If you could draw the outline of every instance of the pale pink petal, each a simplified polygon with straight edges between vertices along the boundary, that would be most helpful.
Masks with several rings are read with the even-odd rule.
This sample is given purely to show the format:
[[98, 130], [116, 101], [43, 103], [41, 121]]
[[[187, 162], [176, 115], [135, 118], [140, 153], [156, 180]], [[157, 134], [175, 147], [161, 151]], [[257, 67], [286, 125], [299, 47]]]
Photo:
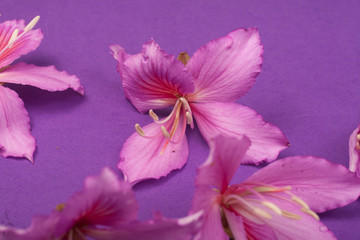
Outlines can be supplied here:
[[94, 239], [103, 240], [138, 240], [142, 239], [151, 240], [190, 240], [193, 235], [199, 230], [200, 224], [199, 217], [201, 217], [201, 214], [195, 214], [187, 217], [176, 220], [168, 219], [157, 219], [141, 223], [140, 222], [136, 222], [125, 225], [121, 227], [110, 229], [84, 229], [84, 233], [88, 236]]
[[140, 112], [144, 112], [150, 109], [157, 109], [166, 107], [175, 103], [177, 97], [193, 92], [194, 89], [193, 78], [182, 63], [174, 58], [174, 56], [166, 54], [153, 40], [143, 46], [143, 50], [139, 54], [130, 56], [120, 47], [115, 45], [111, 46], [112, 51], [115, 58], [119, 63], [118, 69], [121, 75], [124, 89], [128, 98]]
[[239, 240], [246, 240], [249, 238], [247, 238], [242, 217], [235, 214], [236, 213], [231, 212], [225, 208], [223, 208], [224, 213], [228, 224], [234, 237], [234, 239]]
[[195, 93], [194, 100], [197, 102], [207, 102], [212, 101], [221, 102], [234, 101], [241, 97], [250, 89], [254, 82], [256, 77], [261, 71], [263, 48], [256, 28], [249, 28], [248, 30], [244, 29], [238, 29], [228, 34], [227, 36], [216, 39], [199, 48], [191, 58], [187, 64], [187, 68], [194, 78], [195, 84]]
[[191, 107], [198, 126], [202, 134], [208, 143], [214, 137], [220, 134], [232, 136], [246, 135], [251, 141], [251, 145], [244, 158], [243, 163], [253, 163], [257, 164], [263, 161], [272, 161], [276, 159], [280, 151], [284, 149], [288, 146], [288, 141], [280, 129], [273, 125], [264, 121], [262, 117], [257, 113], [249, 108], [235, 103], [191, 103]]
[[[169, 142], [166, 146], [167, 139], [161, 133], [160, 125], [156, 123], [151, 123], [143, 128], [143, 131], [149, 136], [158, 136], [153, 138], [145, 138], [141, 136], [136, 132], [129, 137], [124, 144], [120, 154], [120, 161], [118, 164], [118, 168], [122, 170], [126, 180], [134, 184], [140, 180], [152, 178], [158, 179], [163, 176], [166, 176], [170, 171], [182, 168], [186, 162], [188, 157], [188, 146], [185, 134], [177, 144]], [[174, 139], [179, 139], [181, 134], [184, 130], [182, 124], [179, 124], [179, 129], [175, 132]]]
[[279, 160], [261, 169], [246, 180], [246, 182], [258, 182], [280, 187], [291, 186], [291, 192], [299, 197], [307, 203], [311, 209], [317, 212], [323, 212], [327, 210], [344, 206], [356, 200], [360, 194], [360, 179], [343, 166], [329, 162], [325, 159], [308, 156], [304, 157], [297, 156], [295, 157], [290, 157]]
[[360, 132], [360, 127], [357, 127], [353, 132], [350, 137], [349, 140], [349, 155], [350, 159], [349, 164], [349, 168], [351, 172], [356, 172], [359, 177], [360, 175], [360, 149], [359, 140], [357, 137]]
[[40, 29], [30, 31], [26, 33], [20, 37], [12, 44], [10, 44], [11, 47], [9, 48], [9, 40], [15, 29], [18, 29], [19, 33], [18, 32], [19, 37], [23, 32], [25, 25], [24, 20], [15, 20], [11, 21], [7, 21], [0, 24], [0, 68], [5, 67], [21, 56], [36, 49], [39, 45], [43, 37]]
[[207, 160], [202, 166], [198, 168], [198, 174], [196, 180], [196, 186], [209, 186], [209, 190], [214, 187], [222, 193], [227, 190], [229, 184], [236, 171], [240, 165], [242, 161], [245, 154], [249, 148], [250, 144], [250, 140], [246, 136], [240, 135], [236, 138], [237, 137], [231, 137], [219, 135], [210, 141], [210, 152], [209, 156]]
[[57, 236], [64, 234], [75, 225], [82, 226], [91, 226], [95, 225], [110, 226], [118, 226], [134, 220], [137, 218], [138, 207], [134, 193], [131, 188], [130, 184], [124, 181], [120, 181], [115, 174], [108, 168], [104, 168], [99, 176], [93, 176], [85, 178], [85, 188], [84, 190], [73, 195], [67, 202], [61, 213], [61, 218], [56, 233]]
[[61, 71], [56, 70], [54, 66], [41, 67], [33, 65], [23, 63], [19, 63], [15, 65], [8, 68], [2, 72], [0, 72], [0, 82], [14, 83], [18, 84], [34, 86], [48, 91], [62, 91], [71, 88], [83, 95], [84, 94], [84, 90], [80, 83], [80, 80], [74, 75], [69, 75], [66, 71], [59, 72]]
[[32, 162], [33, 160], [33, 154], [35, 150], [36, 145], [36, 141], [33, 137], [30, 132], [30, 120], [27, 112], [22, 101], [17, 94], [17, 93], [11, 90], [0, 85], [0, 144], [2, 148], [0, 150], [0, 154], [5, 157], [11, 156], [16, 157], [22, 157], [26, 158]]

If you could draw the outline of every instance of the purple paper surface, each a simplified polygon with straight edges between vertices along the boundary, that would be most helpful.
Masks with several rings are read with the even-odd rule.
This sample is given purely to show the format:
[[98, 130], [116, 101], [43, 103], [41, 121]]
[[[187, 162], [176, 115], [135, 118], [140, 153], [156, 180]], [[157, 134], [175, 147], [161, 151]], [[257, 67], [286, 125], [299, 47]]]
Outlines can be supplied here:
[[[35, 15], [40, 15], [41, 19], [36, 28], [42, 28], [44, 39], [36, 51], [22, 57], [20, 61], [42, 66], [53, 65], [79, 77], [85, 89], [84, 98], [71, 90], [63, 92], [50, 93], [32, 87], [8, 84], [5, 85], [16, 91], [23, 100], [31, 118], [32, 134], [38, 140], [34, 166], [26, 159], [0, 158], [0, 224], [27, 228], [33, 215], [50, 213], [57, 204], [64, 202], [76, 191], [81, 190], [85, 176], [98, 174], [104, 166], [109, 166], [122, 176], [116, 167], [121, 147], [128, 136], [133, 133], [135, 123], [146, 124], [152, 121], [149, 116], [138, 113], [124, 95], [115, 61], [109, 53], [109, 45], [117, 43], [133, 54], [138, 53], [144, 43], [153, 37], [167, 53], [177, 55], [182, 51], [187, 51], [190, 56], [202, 45], [215, 38], [223, 36], [240, 27], [258, 27], [264, 50], [264, 60], [262, 70], [250, 92], [237, 102], [253, 108], [268, 121], [279, 127], [289, 139], [291, 147], [281, 153], [280, 157], [299, 155], [312, 155], [348, 166], [348, 138], [360, 121], [360, 31], [360, 2], [355, 0], [347, 1], [250, 1], [170, 1], [166, 0], [150, 1], [96, 1], [92, 0], [64, 1], [26, 1], [0, 0], [0, 20], [25, 19], [28, 23]], [[139, 183], [134, 188], [139, 202], [141, 219], [150, 219], [153, 212], [159, 211], [167, 217], [183, 217], [189, 211], [194, 190], [195, 168], [206, 160], [209, 150], [199, 131], [187, 129], [189, 148], [189, 159], [185, 167], [159, 180], [150, 180]], [[357, 239], [360, 234], [360, 200], [348, 206], [320, 214], [321, 219], [339, 239]], [[257, 167], [241, 167], [234, 182], [239, 182], [255, 171]]]

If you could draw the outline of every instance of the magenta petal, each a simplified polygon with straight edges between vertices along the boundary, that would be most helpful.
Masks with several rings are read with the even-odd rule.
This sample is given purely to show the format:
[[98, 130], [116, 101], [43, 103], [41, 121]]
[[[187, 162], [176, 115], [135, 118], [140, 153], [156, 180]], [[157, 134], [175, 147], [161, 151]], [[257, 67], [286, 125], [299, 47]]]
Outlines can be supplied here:
[[0, 150], [0, 154], [5, 157], [9, 156], [18, 157], [24, 157], [33, 162], [33, 154], [35, 150], [36, 145], [36, 141], [33, 137], [30, 132], [30, 120], [27, 112], [22, 101], [17, 94], [17, 93], [11, 90], [0, 85], [0, 134], [0, 144], [2, 148]]
[[261, 116], [250, 108], [234, 103], [191, 103], [192, 110], [198, 126], [202, 134], [208, 143], [214, 137], [220, 134], [232, 136], [246, 135], [251, 141], [251, 145], [244, 158], [243, 163], [253, 163], [257, 164], [264, 160], [267, 161], [272, 161], [276, 159], [280, 151], [284, 149], [288, 146], [288, 141], [280, 129], [273, 125], [265, 122]]
[[[245, 240], [249, 239], [247, 238], [245, 230], [243, 221], [241, 216], [234, 215], [236, 214], [234, 213], [229, 211], [225, 208], [223, 208], [224, 213], [228, 224], [235, 239], [238, 240]], [[268, 239], [270, 238], [265, 238]]]
[[261, 71], [263, 48], [256, 28], [247, 29], [238, 29], [228, 34], [227, 36], [216, 39], [208, 43], [197, 50], [194, 55], [189, 61], [186, 66], [194, 78], [195, 84], [195, 102], [207, 102], [211, 101], [220, 102], [234, 101], [241, 97], [250, 89], [254, 82], [256, 77]]
[[[126, 180], [135, 184], [135, 183], [144, 179], [153, 178], [158, 179], [163, 176], [166, 176], [170, 171], [182, 168], [186, 162], [188, 157], [188, 146], [185, 134], [179, 143], [175, 144], [169, 142], [164, 151], [163, 150], [167, 140], [161, 133], [160, 125], [156, 123], [152, 123], [143, 127], [143, 131], [150, 136], [158, 136], [150, 139], [142, 137], [136, 132], [129, 137], [124, 144], [120, 154], [120, 161], [118, 164], [118, 168], [122, 170]], [[175, 132], [174, 139], [178, 139], [183, 129], [179, 129]], [[183, 127], [180, 123], [179, 128]]]
[[80, 83], [80, 80], [76, 76], [72, 75], [68, 75], [68, 73], [64, 71], [60, 72], [61, 71], [56, 70], [54, 66], [42, 67], [37, 66], [23, 63], [19, 63], [15, 65], [8, 68], [4, 71], [0, 73], [0, 82], [14, 83], [18, 84], [34, 86], [48, 91], [62, 91], [71, 88], [83, 95], [84, 94], [84, 90]]
[[245, 136], [239, 136], [238, 138], [230, 137], [219, 135], [213, 139], [210, 143], [210, 154], [207, 160], [203, 165], [198, 168], [198, 175], [196, 179], [196, 186], [209, 186], [213, 188], [216, 188], [222, 193], [227, 190], [228, 186], [236, 171], [240, 165], [244, 156], [250, 145], [250, 140]]
[[20, 31], [18, 35], [22, 34], [23, 30], [25, 26], [24, 20], [20, 20], [18, 21], [14, 20], [12, 21], [7, 21], [0, 24], [0, 51], [2, 52], [0, 55], [0, 68], [5, 67], [21, 56], [36, 49], [39, 45], [43, 37], [43, 35], [39, 29], [30, 31], [26, 33], [14, 42], [10, 48], [7, 46], [9, 42], [10, 38], [16, 28]]
[[[349, 139], [349, 158], [350, 156], [349, 164], [349, 168], [351, 172], [356, 172], [359, 177], [360, 175], [360, 154], [359, 141], [357, 137], [360, 132], [360, 126], [354, 130]], [[358, 144], [358, 148], [357, 146]]]
[[246, 180], [248, 182], [257, 182], [264, 183], [280, 187], [287, 186], [291, 186], [291, 192], [298, 196], [308, 204], [313, 211], [317, 212], [323, 212], [327, 210], [344, 206], [356, 200], [360, 194], [360, 179], [355, 176], [355, 174], [349, 172], [344, 166], [331, 163], [325, 159], [308, 156], [304, 157], [297, 156], [281, 159], [261, 169]]
[[166, 54], [153, 40], [143, 46], [143, 50], [138, 55], [129, 55], [119, 46], [115, 45], [111, 46], [114, 57], [119, 62], [118, 69], [121, 75], [124, 89], [128, 98], [140, 112], [144, 112], [150, 109], [157, 109], [166, 107], [174, 104], [179, 94], [180, 95], [184, 95], [193, 92], [194, 86], [192, 77], [183, 64], [172, 56], [167, 54]]
[[107, 226], [118, 226], [134, 220], [137, 218], [138, 206], [133, 192], [129, 183], [123, 181], [119, 181], [116, 175], [108, 168], [104, 168], [99, 176], [93, 176], [85, 178], [85, 188], [84, 190], [73, 195], [67, 202], [61, 214], [61, 219], [57, 228], [57, 237], [67, 232], [73, 225], [86, 226], [98, 225]]

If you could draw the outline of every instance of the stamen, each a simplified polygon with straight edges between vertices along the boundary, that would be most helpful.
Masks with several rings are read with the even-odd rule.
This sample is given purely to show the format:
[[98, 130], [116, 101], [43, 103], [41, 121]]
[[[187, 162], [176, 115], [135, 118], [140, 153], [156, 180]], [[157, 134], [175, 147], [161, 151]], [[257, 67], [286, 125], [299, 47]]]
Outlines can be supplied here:
[[360, 133], [358, 135], [357, 133], [357, 137], [356, 135], [358, 141], [360, 141]]
[[296, 220], [300, 220], [301, 218], [301, 216], [294, 213], [288, 211], [282, 210], [282, 214], [281, 215], [288, 218]]
[[190, 59], [189, 55], [185, 52], [181, 52], [178, 57], [177, 60], [181, 61], [185, 66]]
[[303, 208], [300, 210], [307, 214], [318, 220], [320, 220], [319, 216], [313, 211], [309, 209]]
[[252, 188], [256, 191], [261, 192], [278, 192], [289, 191], [291, 190], [291, 186], [287, 186], [282, 188], [271, 187], [263, 186], [260, 186]]
[[170, 134], [164, 126], [161, 126], [161, 129], [164, 136], [169, 139], [171, 137]]
[[152, 109], [149, 110], [149, 115], [154, 121], [158, 121], [159, 120], [158, 116], [154, 113]]
[[33, 19], [32, 19], [30, 23], [24, 28], [24, 32], [27, 32], [34, 28], [38, 21], [39, 21], [40, 17], [41, 16], [37, 16]]
[[283, 214], [282, 213], [282, 211], [278, 206], [271, 202], [267, 201], [264, 201], [260, 203], [262, 204], [262, 205], [267, 207], [279, 215]]
[[192, 116], [189, 112], [186, 112], [186, 121], [188, 125], [191, 125], [193, 121]]
[[58, 211], [62, 211], [65, 207], [66, 204], [64, 203], [60, 203], [62, 204], [59, 204], [54, 208]]
[[18, 34], [19, 30], [17, 29], [15, 29], [10, 38], [8, 42], [9, 43], [9, 47], [10, 49], [13, 45], [13, 44], [18, 36]]
[[143, 137], [145, 136], [145, 134], [140, 125], [139, 124], [135, 124], [135, 129], [138, 134]]
[[307, 204], [307, 203], [303, 201], [303, 200], [296, 196], [292, 196], [291, 199], [293, 201], [299, 204], [305, 208], [306, 209], [310, 209], [310, 208]]
[[255, 207], [253, 210], [254, 213], [259, 216], [267, 219], [272, 219], [272, 217], [269, 213], [264, 210], [260, 208]]
[[359, 140], [356, 144], [356, 147], [355, 148], [359, 150], [360, 150], [360, 145]]

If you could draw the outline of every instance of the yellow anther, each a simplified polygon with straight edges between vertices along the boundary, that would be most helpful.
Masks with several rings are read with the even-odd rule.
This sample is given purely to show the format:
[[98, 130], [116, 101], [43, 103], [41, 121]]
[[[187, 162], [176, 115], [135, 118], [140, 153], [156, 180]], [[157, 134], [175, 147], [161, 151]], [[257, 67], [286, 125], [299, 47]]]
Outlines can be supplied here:
[[135, 129], [138, 134], [143, 137], [145, 136], [145, 134], [142, 129], [140, 125], [139, 124], [135, 124]]
[[24, 28], [24, 32], [26, 32], [32, 30], [35, 26], [39, 20], [40, 18], [40, 16], [36, 16], [36, 17], [32, 19], [30, 23]]
[[9, 47], [10, 48], [12, 47], [14, 42], [18, 36], [18, 34], [19, 30], [17, 29], [15, 29], [12, 34], [10, 38], [8, 43], [10, 44]]
[[356, 149], [360, 150], [360, 145], [359, 141], [357, 142], [355, 148], [356, 146]]
[[272, 218], [271, 214], [270, 214], [264, 210], [260, 208], [255, 207], [253, 210], [255, 214], [261, 217], [268, 219], [272, 219]]
[[164, 126], [161, 126], [161, 129], [163, 134], [166, 138], [170, 138], [170, 134]]
[[190, 59], [189, 55], [185, 52], [181, 52], [178, 57], [177, 60], [181, 61], [185, 66]]
[[188, 112], [186, 112], [186, 120], [188, 125], [191, 125], [193, 120], [192, 117], [192, 115]]
[[288, 211], [282, 210], [282, 214], [281, 215], [288, 218], [292, 219], [297, 220], [301, 219], [301, 216], [294, 213]]
[[154, 113], [152, 109], [149, 110], [149, 115], [154, 121], [158, 121], [159, 120], [158, 116]]
[[278, 214], [279, 215], [283, 214], [282, 213], [282, 211], [278, 206], [271, 202], [267, 201], [264, 201], [260, 203], [262, 204], [262, 205], [270, 209], [274, 212]]
[[306, 209], [310, 209], [310, 208], [305, 201], [304, 201], [298, 197], [294, 196], [292, 196], [291, 200], [299, 204]]
[[303, 208], [300, 210], [307, 214], [318, 220], [320, 220], [319, 216], [313, 211], [309, 209]]
[[358, 141], [360, 141], [360, 133], [359, 134], [358, 133], [356, 137]]
[[65, 207], [66, 204], [64, 203], [60, 203], [62, 204], [59, 204], [54, 208], [58, 211], [62, 211]]

